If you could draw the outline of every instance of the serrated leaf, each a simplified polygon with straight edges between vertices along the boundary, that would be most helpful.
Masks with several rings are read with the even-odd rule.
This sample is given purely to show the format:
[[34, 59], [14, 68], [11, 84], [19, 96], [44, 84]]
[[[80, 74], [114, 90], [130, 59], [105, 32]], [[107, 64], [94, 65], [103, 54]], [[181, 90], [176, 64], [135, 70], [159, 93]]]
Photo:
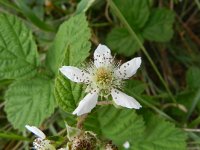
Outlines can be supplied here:
[[184, 132], [179, 129], [175, 128], [174, 124], [164, 121], [162, 118], [154, 116], [153, 115], [150, 119], [149, 117], [147, 124], [146, 129], [140, 141], [135, 142], [135, 144], [133, 140], [132, 147], [132, 149], [135, 150], [185, 150], [186, 148], [186, 141], [185, 143], [186, 138], [186, 134], [184, 134]]
[[[86, 18], [84, 14], [80, 14], [63, 23], [59, 29], [54, 45], [55, 48], [53, 54], [58, 55], [52, 59], [58, 64], [53, 65], [54, 70], [55, 69], [61, 67], [61, 63], [62, 61], [62, 65], [69, 66], [77, 66], [81, 64], [89, 55], [89, 51], [91, 45], [89, 41], [90, 36], [90, 32]], [[60, 73], [59, 73], [56, 79], [55, 86], [55, 96], [58, 103], [60, 107], [64, 109], [65, 111], [69, 112], [73, 111], [84, 94], [84, 90], [82, 87], [83, 85], [71, 82], [70, 80], [66, 78]], [[58, 72], [58, 69], [54, 71]]]
[[[113, 1], [123, 15], [126, 19], [127, 21], [133, 29], [137, 31], [144, 27], [144, 26], [148, 19], [150, 14], [149, 9], [149, 0], [125, 0], [127, 1], [121, 0], [113, 0]], [[128, 8], [128, 12], [127, 10]]]
[[89, 8], [94, 2], [96, 0], [81, 0], [78, 4], [77, 6], [76, 13], [77, 14], [86, 12]]
[[168, 41], [172, 38], [173, 34], [173, 30], [172, 26], [174, 21], [174, 13], [170, 10], [162, 8], [158, 8], [160, 9], [154, 9], [151, 13], [149, 17], [149, 19], [144, 28], [142, 32], [142, 34], [144, 38], [149, 40], [152, 41], [164, 42]]
[[75, 83], [73, 83], [67, 79], [60, 73], [59, 74], [56, 78], [55, 83], [55, 97], [58, 104], [63, 110], [67, 112], [71, 112], [77, 107], [78, 103], [84, 95], [84, 89], [82, 85]]
[[5, 103], [5, 110], [7, 114], [8, 119], [16, 129], [23, 130], [25, 129], [25, 125], [28, 124], [36, 126], [39, 126], [45, 118], [49, 117], [53, 112], [56, 105], [54, 100], [53, 91], [53, 80], [47, 78], [41, 77], [37, 77], [27, 80], [20, 80], [13, 82], [10, 86], [5, 95], [6, 102]]
[[137, 140], [136, 137], [140, 137], [140, 136], [144, 129], [144, 123], [142, 118], [138, 116], [137, 115], [134, 110], [130, 109], [117, 109], [112, 106], [105, 106], [107, 107], [102, 107], [96, 112], [92, 115], [91, 115], [86, 119], [85, 126], [86, 129], [94, 131], [98, 136], [102, 136], [108, 140], [111, 140], [117, 145], [121, 148], [124, 142], [133, 140]]
[[[115, 52], [119, 54], [121, 54], [125, 56], [130, 56], [132, 55], [139, 50], [140, 46], [137, 42], [137, 41], [133, 39], [133, 38], [130, 34], [126, 28], [114, 28], [108, 35], [106, 40], [109, 47]], [[139, 36], [141, 41], [143, 42], [143, 38], [140, 36]]]
[[57, 34], [56, 35], [55, 40], [52, 47], [51, 48], [48, 52], [47, 57], [47, 64], [52, 71], [56, 74], [58, 73], [58, 69], [63, 61], [67, 49], [70, 48], [69, 54], [67, 62], [64, 62], [64, 65], [74, 65], [74, 66], [78, 65], [82, 62], [87, 58], [89, 54], [89, 50], [91, 45], [88, 41], [90, 37], [90, 32], [86, 18], [87, 17], [83, 14], [79, 14], [70, 18], [70, 19], [66, 21], [60, 26]]
[[200, 74], [200, 69], [197, 67], [190, 67], [186, 74], [186, 78], [187, 84], [189, 88], [194, 89], [200, 88], [200, 78], [199, 80]]
[[39, 63], [37, 49], [36, 45], [33, 39], [32, 33], [30, 31], [23, 23], [20, 19], [14, 16], [6, 14], [0, 14], [0, 79], [12, 79], [24, 77], [32, 76], [36, 74], [37, 70], [36, 70]]
[[125, 89], [129, 89], [130, 90], [134, 93], [138, 93], [136, 94], [139, 95], [143, 93], [147, 87], [147, 84], [141, 81], [137, 80], [129, 80], [126, 84]]

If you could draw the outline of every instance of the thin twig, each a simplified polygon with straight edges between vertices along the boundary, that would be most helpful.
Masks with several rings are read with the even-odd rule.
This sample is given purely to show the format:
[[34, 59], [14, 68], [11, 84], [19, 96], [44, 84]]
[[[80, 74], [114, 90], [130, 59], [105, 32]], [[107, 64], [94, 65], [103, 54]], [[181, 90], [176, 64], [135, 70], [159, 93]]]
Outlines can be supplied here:
[[78, 119], [77, 126], [77, 128], [82, 129], [83, 128], [83, 124], [88, 115], [89, 114], [85, 114], [81, 115]]
[[114, 103], [111, 101], [100, 101], [96, 104], [99, 105], [109, 105]]
[[187, 131], [188, 132], [196, 132], [200, 133], [200, 129], [194, 129], [184, 128], [183, 130]]

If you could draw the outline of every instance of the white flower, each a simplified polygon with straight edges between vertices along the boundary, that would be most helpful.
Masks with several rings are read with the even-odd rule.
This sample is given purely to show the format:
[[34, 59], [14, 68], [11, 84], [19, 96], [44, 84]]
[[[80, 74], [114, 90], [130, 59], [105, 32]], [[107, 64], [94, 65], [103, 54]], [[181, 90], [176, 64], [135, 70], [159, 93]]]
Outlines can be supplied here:
[[49, 140], [47, 140], [45, 135], [41, 130], [34, 126], [32, 126], [26, 125], [25, 127], [30, 131], [35, 134], [38, 138], [35, 139], [33, 143], [34, 148], [37, 150], [48, 150], [46, 149], [51, 150], [55, 150], [55, 147], [52, 145], [51, 144]]
[[86, 92], [88, 92], [88, 93], [80, 102], [78, 106], [74, 111], [73, 114], [77, 114], [78, 116], [83, 114], [91, 112], [92, 109], [96, 106], [98, 98], [98, 96], [104, 97], [108, 98], [109, 95], [111, 95], [113, 99], [114, 102], [118, 105], [129, 108], [139, 109], [141, 106], [135, 99], [118, 90], [122, 87], [124, 79], [128, 79], [134, 75], [141, 64], [141, 59], [140, 57], [134, 58], [131, 60], [121, 65], [115, 63], [110, 50], [107, 46], [99, 44], [97, 48], [94, 53], [94, 63], [91, 63], [88, 68], [82, 70], [72, 66], [63, 66], [59, 69], [61, 72], [63, 74], [69, 79], [74, 82], [87, 84]]
[[127, 140], [123, 145], [124, 148], [126, 149], [130, 148], [130, 144]]

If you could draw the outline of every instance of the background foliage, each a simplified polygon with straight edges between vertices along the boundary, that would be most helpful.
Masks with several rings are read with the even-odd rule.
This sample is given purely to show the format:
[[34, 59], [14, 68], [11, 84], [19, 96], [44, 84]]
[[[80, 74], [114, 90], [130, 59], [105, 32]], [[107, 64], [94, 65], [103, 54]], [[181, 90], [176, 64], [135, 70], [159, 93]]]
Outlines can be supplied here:
[[80, 1], [66, 0], [15, 0], [11, 1], [0, 0], [0, 139], [0, 149], [28, 149], [27, 136], [24, 126], [28, 124], [39, 126], [46, 131], [47, 135], [59, 135], [65, 132], [63, 119], [71, 125], [76, 125], [76, 119], [71, 114], [84, 95], [85, 87], [71, 82], [59, 73], [58, 68], [63, 65], [81, 66], [85, 60], [91, 62], [94, 49], [100, 43], [108, 45], [115, 57], [123, 62], [129, 60], [135, 56], [141, 56], [143, 61], [141, 67], [136, 76], [126, 83], [124, 91], [138, 100], [144, 106], [139, 110], [118, 109], [113, 106], [97, 107], [89, 115], [84, 124], [84, 129], [95, 132], [102, 140], [110, 140], [123, 150], [123, 143], [129, 140], [132, 150], [182, 150], [186, 149], [195, 150], [199, 149], [200, 137], [199, 130], [200, 118], [199, 114], [200, 110], [200, 67], [199, 51], [200, 41], [198, 28], [199, 20], [200, 2], [187, 0], [180, 1], [176, 0], [109, 0], [105, 1], [99, 0], [84, 0]]

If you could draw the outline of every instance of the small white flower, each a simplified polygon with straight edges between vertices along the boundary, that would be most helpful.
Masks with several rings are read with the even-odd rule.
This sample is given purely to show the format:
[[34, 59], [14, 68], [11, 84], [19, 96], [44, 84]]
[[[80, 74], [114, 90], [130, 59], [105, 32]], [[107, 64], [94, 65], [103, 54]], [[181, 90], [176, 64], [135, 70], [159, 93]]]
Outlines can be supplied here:
[[124, 148], [126, 149], [130, 148], [130, 144], [127, 140], [123, 145]]
[[38, 138], [35, 139], [33, 143], [34, 148], [37, 150], [48, 150], [46, 149], [51, 150], [55, 150], [55, 147], [52, 145], [51, 145], [50, 141], [46, 139], [46, 135], [39, 129], [37, 127], [33, 126], [26, 125], [25, 127], [30, 131], [35, 134]]
[[141, 59], [140, 57], [134, 58], [131, 60], [121, 65], [115, 63], [110, 50], [107, 46], [99, 44], [97, 48], [94, 53], [94, 63], [91, 63], [88, 68], [82, 70], [75, 67], [69, 66], [63, 66], [59, 69], [61, 72], [63, 74], [69, 79], [74, 82], [87, 84], [86, 92], [88, 93], [80, 102], [78, 106], [74, 111], [73, 114], [77, 114], [79, 116], [83, 114], [91, 112], [92, 109], [96, 106], [98, 98], [98, 96], [104, 97], [108, 98], [109, 95], [111, 95], [113, 99], [113, 100], [116, 104], [124, 107], [137, 109], [141, 108], [141, 105], [133, 98], [118, 90], [122, 87], [124, 79], [128, 79], [135, 74], [138, 68], [140, 67], [141, 63]]
[[61, 148], [57, 150], [69, 150], [69, 148], [65, 147], [67, 148]]

